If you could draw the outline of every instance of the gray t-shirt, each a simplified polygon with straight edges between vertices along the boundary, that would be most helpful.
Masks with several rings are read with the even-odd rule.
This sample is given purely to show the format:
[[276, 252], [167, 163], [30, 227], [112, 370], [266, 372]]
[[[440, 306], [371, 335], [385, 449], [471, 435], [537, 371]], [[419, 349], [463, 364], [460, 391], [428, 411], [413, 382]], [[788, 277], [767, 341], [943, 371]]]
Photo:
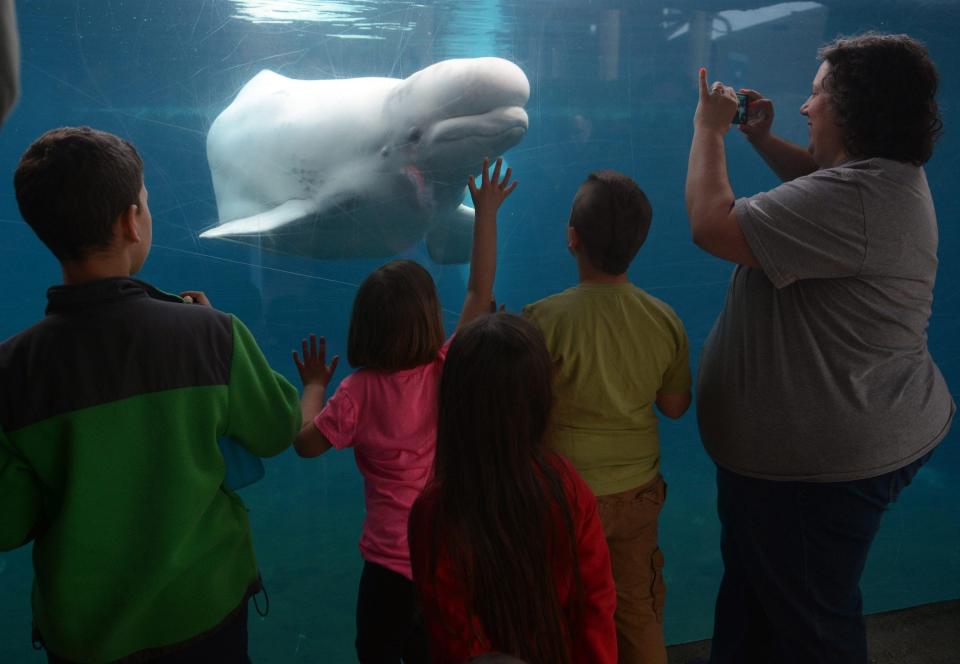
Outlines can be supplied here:
[[724, 307], [704, 346], [698, 376], [698, 418], [704, 446], [717, 464], [743, 475], [776, 480], [839, 481], [868, 478], [898, 469], [924, 455], [946, 435], [955, 409], [950, 393], [927, 348], [927, 330], [937, 265], [937, 224], [932, 199], [923, 168], [885, 159], [854, 161], [787, 182], [769, 192], [736, 201], [735, 210], [746, 239], [762, 268], [736, 267]]

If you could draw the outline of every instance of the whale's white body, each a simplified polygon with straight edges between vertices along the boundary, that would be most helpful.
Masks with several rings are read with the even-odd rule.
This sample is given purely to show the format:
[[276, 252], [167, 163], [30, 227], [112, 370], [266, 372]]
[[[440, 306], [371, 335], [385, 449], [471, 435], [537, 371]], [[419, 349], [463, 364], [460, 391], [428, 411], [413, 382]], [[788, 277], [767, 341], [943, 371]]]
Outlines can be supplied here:
[[497, 57], [440, 61], [404, 79], [366, 78], [297, 81], [264, 69], [246, 84], [234, 100], [214, 121], [207, 136], [207, 154], [218, 206], [219, 224], [203, 232], [200, 237], [233, 239], [273, 251], [325, 259], [388, 256], [401, 252], [425, 237], [431, 258], [443, 263], [468, 262], [472, 238], [473, 210], [461, 204], [468, 175], [478, 172], [484, 157], [496, 157], [520, 141], [529, 125], [523, 107], [529, 96], [529, 82], [518, 66]]

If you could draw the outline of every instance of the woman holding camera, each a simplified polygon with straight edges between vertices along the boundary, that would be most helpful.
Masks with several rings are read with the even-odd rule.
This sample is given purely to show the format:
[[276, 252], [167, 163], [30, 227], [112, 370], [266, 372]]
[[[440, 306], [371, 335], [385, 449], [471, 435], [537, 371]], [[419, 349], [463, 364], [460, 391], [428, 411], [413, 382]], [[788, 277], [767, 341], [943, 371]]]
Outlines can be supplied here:
[[937, 221], [924, 170], [942, 126], [935, 97], [939, 78], [925, 47], [906, 35], [869, 34], [835, 41], [822, 49], [811, 94], [800, 110], [809, 123], [810, 141], [807, 150], [772, 135], [773, 104], [754, 91], [744, 90], [750, 105], [742, 132], [783, 183], [771, 191], [736, 199], [727, 176], [723, 140], [737, 109], [737, 93], [718, 82], [709, 87], [702, 69], [686, 187], [686, 203], [694, 242], [707, 252], [736, 264], [723, 309], [704, 345], [698, 379], [698, 421], [705, 448], [716, 463], [724, 574], [717, 600], [711, 663], [779, 662], [867, 664], [867, 652], [859, 580], [883, 513], [948, 432], [955, 408], [945, 381], [928, 352], [926, 334], [937, 267]]

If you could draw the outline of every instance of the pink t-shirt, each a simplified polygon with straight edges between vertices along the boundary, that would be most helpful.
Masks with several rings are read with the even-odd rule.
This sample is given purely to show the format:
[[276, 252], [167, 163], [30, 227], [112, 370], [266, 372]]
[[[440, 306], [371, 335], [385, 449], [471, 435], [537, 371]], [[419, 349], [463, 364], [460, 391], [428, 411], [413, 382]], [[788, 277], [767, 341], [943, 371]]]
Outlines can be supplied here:
[[428, 480], [431, 471], [436, 442], [438, 386], [443, 365], [450, 343], [448, 339], [432, 362], [402, 371], [388, 372], [360, 369], [344, 379], [314, 421], [315, 425], [336, 449], [354, 447], [356, 465], [364, 478], [367, 513], [359, 546], [364, 559], [382, 566], [412, 579], [407, 536], [409, 510]]

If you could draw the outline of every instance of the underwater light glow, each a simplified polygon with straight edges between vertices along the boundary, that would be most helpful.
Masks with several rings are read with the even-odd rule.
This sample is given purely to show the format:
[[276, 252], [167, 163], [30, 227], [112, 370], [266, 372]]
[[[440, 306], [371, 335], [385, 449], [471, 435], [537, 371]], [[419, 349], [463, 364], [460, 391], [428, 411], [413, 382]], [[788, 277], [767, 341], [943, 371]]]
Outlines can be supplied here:
[[[378, 19], [376, 9], [383, 4], [374, 0], [356, 0], [349, 2], [337, 0], [232, 0], [237, 7], [237, 13], [234, 17], [257, 23], [289, 24], [294, 22], [327, 23], [342, 27], [405, 31], [413, 28], [414, 23]], [[353, 34], [332, 34], [327, 36], [345, 38], [374, 38]], [[403, 5], [404, 9], [423, 7], [418, 3], [410, 2]], [[391, 4], [391, 13], [396, 13], [397, 3]]]

